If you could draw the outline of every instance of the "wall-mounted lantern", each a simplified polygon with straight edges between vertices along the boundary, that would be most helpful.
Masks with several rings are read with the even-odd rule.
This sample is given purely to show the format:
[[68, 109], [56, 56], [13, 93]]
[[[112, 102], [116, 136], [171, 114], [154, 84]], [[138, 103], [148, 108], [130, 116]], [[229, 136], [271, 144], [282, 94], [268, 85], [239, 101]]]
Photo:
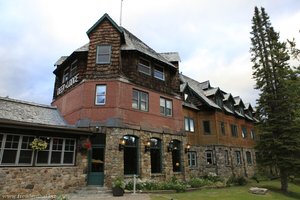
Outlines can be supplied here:
[[149, 139], [145, 144], [145, 152], [146, 154], [149, 150], [150, 151], [151, 142]]
[[189, 151], [191, 147], [192, 146], [188, 143], [187, 142], [185, 149], [185, 153], [189, 152]]
[[172, 152], [174, 148], [174, 145], [173, 140], [171, 140], [168, 145], [167, 148], [168, 152]]
[[119, 141], [119, 151], [122, 151], [124, 149], [125, 143], [125, 139], [123, 138], [122, 137]]

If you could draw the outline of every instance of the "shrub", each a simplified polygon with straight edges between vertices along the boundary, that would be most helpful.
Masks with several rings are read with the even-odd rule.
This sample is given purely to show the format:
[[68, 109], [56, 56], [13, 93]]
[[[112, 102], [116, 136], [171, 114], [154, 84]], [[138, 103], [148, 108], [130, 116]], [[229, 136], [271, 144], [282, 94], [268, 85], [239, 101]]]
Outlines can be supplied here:
[[234, 185], [238, 185], [240, 186], [245, 185], [247, 184], [247, 180], [243, 177], [242, 176], [238, 177], [232, 176], [227, 180], [226, 185], [229, 186]]
[[192, 188], [196, 188], [201, 187], [206, 185], [210, 185], [212, 182], [210, 180], [201, 178], [191, 178], [188, 182], [188, 183]]

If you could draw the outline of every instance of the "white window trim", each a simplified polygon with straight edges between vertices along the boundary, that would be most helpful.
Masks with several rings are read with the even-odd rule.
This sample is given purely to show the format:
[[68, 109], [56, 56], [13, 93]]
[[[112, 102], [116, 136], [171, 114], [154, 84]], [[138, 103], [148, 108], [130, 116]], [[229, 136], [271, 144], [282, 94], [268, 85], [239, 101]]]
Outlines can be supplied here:
[[[168, 117], [172, 117], [173, 113], [173, 101], [165, 98], [164, 97], [160, 97], [160, 101], [163, 100], [164, 102], [164, 107], [163, 105], [164, 109], [164, 113], [161, 113], [161, 110], [160, 113], [162, 115]], [[168, 108], [169, 109], [171, 109], [171, 113], [169, 114], [167, 114], [166, 110], [167, 110], [167, 102], [170, 102], [171, 104], [171, 108]], [[163, 107], [161, 105], [160, 103], [160, 107]]]
[[[107, 85], [103, 84], [99, 84], [99, 85], [96, 85], [95, 98], [95, 105], [105, 105], [106, 104], [107, 92]], [[100, 87], [104, 87], [105, 85], [105, 94], [101, 94], [101, 95], [100, 94], [98, 95], [97, 92], [97, 87], [99, 86]], [[104, 96], [104, 102], [103, 103], [99, 103], [97, 102], [98, 96], [100, 96]]]
[[[164, 68], [159, 66], [155, 66], [154, 68], [154, 72], [153, 76], [157, 79], [164, 81], [165, 81], [165, 77]], [[155, 72], [163, 73], [162, 74], [163, 77], [161, 78], [162, 77], [157, 77], [155, 74]], [[157, 68], [161, 68], [162, 70], [162, 71], [155, 69]]]
[[[110, 64], [111, 60], [112, 50], [111, 51], [112, 47], [112, 46], [108, 44], [104, 44], [102, 45], [97, 45], [96, 48], [96, 64]], [[100, 55], [108, 55], [109, 59], [108, 57], [108, 61], [99, 61], [98, 56], [99, 55], [98, 51], [98, 47], [109, 47], [109, 52], [104, 54], [104, 53]]]
[[[145, 112], [148, 112], [149, 110], [149, 94], [146, 92], [145, 92], [135, 89], [132, 90], [138, 93], [137, 106], [137, 108], [136, 108], [132, 106], [133, 109]], [[147, 99], [146, 100], [146, 108], [145, 110], [141, 109], [141, 105], [142, 101], [141, 94], [143, 94], [141, 93], [146, 94]], [[132, 99], [133, 101], [133, 96]]]
[[[141, 73], [151, 76], [151, 65], [149, 61], [145, 59], [141, 58], [139, 59], [145, 61], [149, 63], [149, 66], [142, 64], [139, 60], [138, 67], [138, 71]], [[139, 66], [146, 68], [149, 70], [149, 73], [143, 72], [145, 71], [140, 70]]]
[[[188, 152], [188, 164], [190, 168], [193, 168], [197, 167], [197, 153], [195, 151], [192, 151]], [[194, 160], [195, 163], [194, 166], [192, 160]], [[194, 155], [194, 159], [193, 159], [192, 158], [192, 155]]]

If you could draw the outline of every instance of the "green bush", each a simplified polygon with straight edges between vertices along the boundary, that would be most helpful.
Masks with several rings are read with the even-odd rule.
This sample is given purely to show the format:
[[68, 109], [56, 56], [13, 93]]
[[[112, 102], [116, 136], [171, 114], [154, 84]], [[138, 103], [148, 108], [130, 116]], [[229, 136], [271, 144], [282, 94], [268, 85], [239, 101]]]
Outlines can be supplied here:
[[243, 177], [242, 176], [238, 177], [232, 176], [227, 180], [226, 184], [227, 186], [236, 185], [242, 186], [247, 184], [247, 180]]
[[207, 179], [201, 178], [191, 178], [188, 182], [188, 183], [192, 188], [196, 188], [201, 187], [207, 185], [211, 185], [212, 183], [213, 182]]

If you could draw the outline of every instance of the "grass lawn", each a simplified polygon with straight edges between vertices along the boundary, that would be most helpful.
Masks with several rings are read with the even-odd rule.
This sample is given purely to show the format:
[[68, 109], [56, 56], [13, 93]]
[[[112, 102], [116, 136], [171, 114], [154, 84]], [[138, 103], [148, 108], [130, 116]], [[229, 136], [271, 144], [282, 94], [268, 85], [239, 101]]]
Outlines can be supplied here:
[[[289, 194], [284, 194], [280, 192], [280, 182], [277, 180], [273, 181], [265, 181], [258, 183], [253, 182], [249, 183], [245, 186], [236, 186], [224, 188], [216, 189], [202, 189], [195, 191], [182, 193], [164, 194], [151, 194], [151, 200], [171, 200], [169, 199], [178, 200], [215, 200], [219, 199], [224, 200], [300, 200], [300, 184], [289, 183]], [[269, 189], [268, 193], [265, 195], [257, 195], [249, 193], [248, 190], [252, 186], [259, 187], [263, 187]]]

